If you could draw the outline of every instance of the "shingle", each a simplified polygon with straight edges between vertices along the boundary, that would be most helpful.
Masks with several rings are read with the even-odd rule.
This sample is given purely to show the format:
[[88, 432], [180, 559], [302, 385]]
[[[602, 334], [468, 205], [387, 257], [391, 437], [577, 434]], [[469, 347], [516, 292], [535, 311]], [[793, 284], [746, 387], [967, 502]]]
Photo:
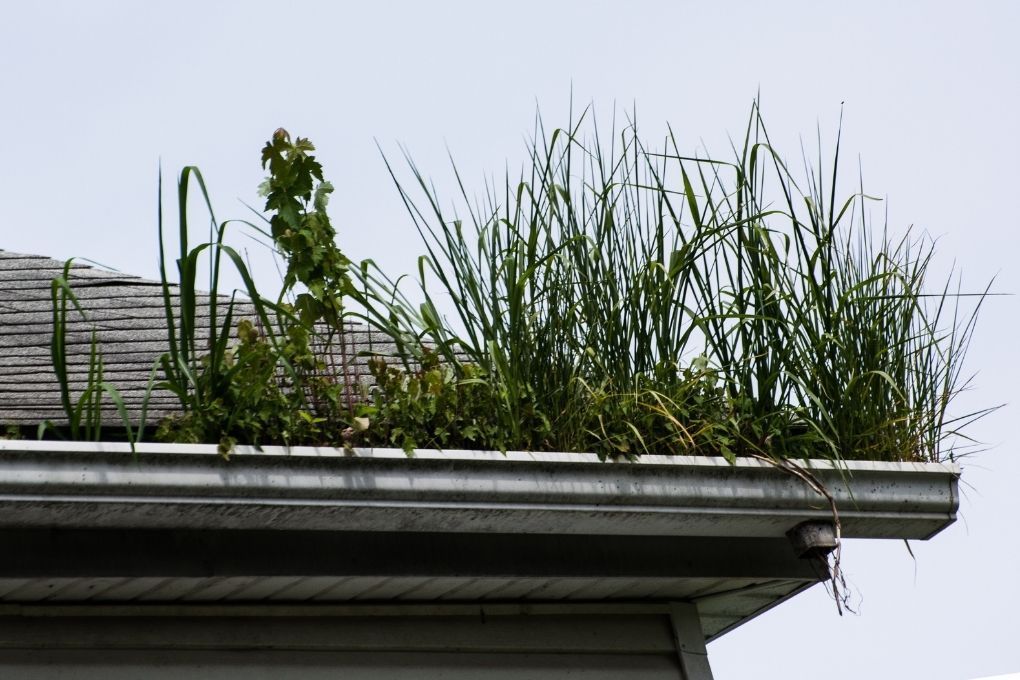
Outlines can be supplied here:
[[[69, 304], [65, 347], [69, 380], [74, 398], [85, 385], [94, 329], [104, 363], [104, 378], [118, 388], [132, 417], [138, 419], [153, 365], [168, 348], [163, 291], [161, 283], [91, 266], [75, 260], [70, 271], [70, 285], [87, 317], [87, 321]], [[64, 422], [58, 384], [52, 369], [50, 349], [53, 328], [51, 281], [64, 272], [64, 263], [53, 258], [0, 251], [0, 424], [31, 426], [46, 420]], [[368, 375], [368, 359], [359, 352], [392, 353], [395, 346], [386, 338], [369, 332], [362, 324], [346, 324], [342, 338], [336, 338], [330, 348], [318, 342], [314, 349], [330, 356], [326, 364], [340, 367], [358, 381]], [[177, 405], [176, 397], [165, 391], [154, 391], [150, 397], [149, 420], [172, 412]], [[196, 301], [197, 345], [207, 342], [210, 296], [198, 295]], [[251, 304], [241, 298], [235, 302], [234, 323], [243, 316], [254, 315]], [[120, 419], [112, 405], [102, 410], [110, 423], [119, 425]], [[221, 325], [230, 299], [223, 298], [218, 311]], [[170, 289], [172, 305], [177, 306], [178, 292], [175, 286]]]

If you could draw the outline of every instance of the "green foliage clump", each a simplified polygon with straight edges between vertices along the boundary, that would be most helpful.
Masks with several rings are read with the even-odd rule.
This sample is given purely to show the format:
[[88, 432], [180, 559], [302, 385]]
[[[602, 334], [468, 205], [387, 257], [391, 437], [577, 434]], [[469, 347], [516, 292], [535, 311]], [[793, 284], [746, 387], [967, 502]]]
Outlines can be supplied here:
[[[329, 375], [323, 358], [312, 350], [312, 339], [323, 334], [331, 337], [341, 329], [344, 313], [343, 296], [350, 291], [349, 261], [335, 243], [336, 234], [325, 211], [332, 186], [323, 180], [321, 165], [308, 153], [315, 149], [307, 139], [299, 138], [292, 142], [288, 133], [280, 128], [262, 150], [262, 163], [272, 173], [262, 186], [273, 242], [289, 263], [280, 296], [274, 303], [261, 297], [244, 262], [234, 250], [222, 242], [228, 222], [218, 225], [218, 240], [189, 250], [186, 207], [189, 176], [193, 173], [206, 196], [202, 176], [196, 168], [185, 168], [178, 189], [181, 212], [180, 239], [181, 256], [176, 263], [181, 274], [179, 306], [174, 306], [164, 265], [162, 271], [170, 350], [161, 360], [165, 380], [159, 385], [175, 393], [181, 399], [182, 413], [162, 422], [155, 433], [158, 440], [178, 442], [217, 442], [224, 456], [237, 444], [338, 444], [351, 408], [349, 387], [340, 376]], [[208, 351], [203, 352], [197, 343], [195, 274], [200, 253], [211, 248], [212, 283], [209, 299]], [[233, 263], [247, 286], [246, 314], [233, 326], [239, 307], [235, 295], [229, 299], [221, 326], [216, 318], [224, 302], [217, 289], [221, 259], [225, 254]]]
[[[160, 253], [169, 347], [159, 364], [164, 387], [180, 397], [181, 414], [162, 422], [155, 436], [166, 441], [218, 443], [224, 456], [237, 444], [299, 444], [508, 450], [589, 451], [605, 458], [682, 454], [806, 459], [941, 460], [954, 455], [960, 429], [985, 412], [951, 417], [949, 404], [967, 383], [961, 369], [980, 305], [964, 314], [950, 285], [929, 288], [930, 240], [874, 238], [863, 188], [837, 201], [838, 146], [827, 175], [818, 164], [799, 185], [774, 149], [755, 105], [741, 145], [729, 160], [686, 157], [671, 133], [663, 150], [651, 150], [630, 125], [606, 148], [596, 127], [585, 137], [584, 118], [548, 135], [538, 126], [527, 169], [478, 205], [461, 185], [467, 219], [447, 215], [433, 187], [409, 160], [414, 189], [394, 180], [425, 246], [413, 295], [368, 259], [355, 267], [340, 249], [326, 208], [332, 191], [310, 141], [278, 129], [262, 150], [268, 231], [249, 223], [270, 240], [287, 265], [281, 292], [274, 301], [261, 297], [240, 255], [223, 241], [228, 222], [216, 223], [199, 170], [185, 167], [178, 185], [180, 257], [176, 260], [179, 285], [168, 280], [160, 217]], [[391, 340], [397, 351], [370, 361], [372, 385], [326, 363], [325, 349], [338, 342], [345, 361], [344, 329], [355, 320]], [[189, 249], [186, 202], [192, 177], [202, 191], [217, 238]], [[222, 258], [229, 260], [244, 281], [246, 299], [218, 293]], [[196, 273], [201, 255], [209, 255], [210, 294], [197, 292]]]
[[493, 412], [490, 385], [478, 367], [468, 364], [453, 365], [442, 363], [434, 352], [424, 352], [419, 368], [408, 370], [379, 358], [370, 360], [370, 367], [375, 383], [366, 401], [358, 407], [359, 416], [347, 442], [349, 446], [365, 445], [399, 447], [409, 454], [419, 448], [507, 450], [508, 443], [497, 416]]
[[586, 388], [577, 401], [585, 405], [583, 431], [591, 443], [591, 450], [604, 458], [631, 457], [647, 452], [697, 452], [703, 455], [722, 455], [732, 460], [731, 443], [725, 432], [726, 400], [724, 391], [719, 388], [716, 372], [708, 369], [703, 360], [696, 360], [693, 366], [688, 367], [667, 383], [644, 376], [638, 378], [630, 389], [612, 389], [606, 384]]
[[755, 105], [741, 145], [731, 160], [684, 156], [671, 132], [663, 150], [649, 149], [632, 126], [613, 134], [610, 147], [593, 125], [585, 136], [585, 117], [547, 136], [539, 125], [525, 171], [477, 202], [460, 186], [465, 218], [451, 216], [433, 187], [410, 160], [411, 187], [396, 183], [425, 245], [413, 302], [386, 274], [363, 266], [358, 272], [370, 321], [401, 342], [403, 360], [414, 359], [428, 346], [453, 365], [461, 355], [484, 374], [508, 446], [622, 455], [697, 453], [775, 458], [938, 460], [954, 455], [958, 428], [982, 413], [949, 419], [949, 404], [965, 384], [960, 371], [977, 313], [965, 314], [948, 284], [932, 290], [927, 286], [932, 242], [912, 238], [874, 240], [863, 189], [837, 200], [839, 141], [829, 173], [811, 168], [803, 189], [773, 147]]
[[293, 328], [282, 342], [272, 343], [258, 331], [249, 319], [242, 319], [236, 329], [236, 340], [219, 358], [220, 366], [212, 367], [213, 354], [201, 356], [192, 389], [208, 396], [200, 410], [191, 409], [182, 414], [164, 419], [155, 430], [156, 440], [180, 443], [217, 442], [222, 455], [227, 456], [237, 443], [258, 445], [272, 443], [296, 444], [317, 442], [322, 434], [319, 426], [323, 420], [313, 415], [301, 392], [286, 388], [278, 378], [281, 363], [305, 372], [316, 364], [316, 360], [308, 348], [307, 336], [298, 328]]

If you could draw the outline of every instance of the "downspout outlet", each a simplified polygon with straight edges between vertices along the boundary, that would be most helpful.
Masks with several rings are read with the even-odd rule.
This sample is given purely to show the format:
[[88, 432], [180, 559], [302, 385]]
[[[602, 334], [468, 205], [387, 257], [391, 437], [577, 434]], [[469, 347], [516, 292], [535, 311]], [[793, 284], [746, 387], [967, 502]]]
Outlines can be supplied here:
[[786, 534], [796, 555], [800, 558], [824, 558], [836, 549], [838, 543], [835, 533], [834, 525], [830, 522], [824, 521], [806, 521], [789, 530]]

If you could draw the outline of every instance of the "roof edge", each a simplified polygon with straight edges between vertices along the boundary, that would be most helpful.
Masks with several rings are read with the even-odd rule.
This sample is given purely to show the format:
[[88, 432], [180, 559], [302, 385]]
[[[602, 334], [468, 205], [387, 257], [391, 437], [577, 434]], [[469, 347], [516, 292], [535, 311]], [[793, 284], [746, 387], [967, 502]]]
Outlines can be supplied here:
[[[0, 440], [0, 527], [288, 529], [763, 537], [778, 537], [801, 522], [831, 519], [827, 501], [794, 475], [762, 461], [741, 459], [732, 465], [721, 458], [649, 456], [634, 462], [600, 462], [594, 454], [422, 450], [409, 457], [397, 449], [357, 449], [352, 452], [328, 448], [239, 447], [228, 462], [207, 445], [141, 444], [134, 455], [127, 444]], [[926, 539], [956, 520], [959, 467], [943, 464], [809, 461], [803, 464], [837, 501], [844, 537]]]

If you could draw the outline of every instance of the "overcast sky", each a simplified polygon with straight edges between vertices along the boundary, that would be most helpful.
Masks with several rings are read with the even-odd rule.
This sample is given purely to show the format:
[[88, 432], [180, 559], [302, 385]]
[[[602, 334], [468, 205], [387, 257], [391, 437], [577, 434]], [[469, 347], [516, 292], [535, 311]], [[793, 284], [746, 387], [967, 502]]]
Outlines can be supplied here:
[[[5, 2], [0, 27], [0, 249], [59, 257], [84, 256], [129, 273], [156, 275], [156, 177], [160, 161], [170, 180], [183, 164], [200, 165], [221, 218], [246, 215], [240, 202], [257, 203], [260, 146], [277, 126], [313, 139], [337, 189], [331, 210], [344, 248], [352, 258], [374, 257], [390, 270], [410, 272], [421, 249], [381, 161], [375, 139], [391, 154], [403, 142], [443, 194], [453, 195], [445, 155], [448, 146], [470, 184], [481, 191], [484, 174], [519, 164], [537, 105], [550, 125], [563, 124], [570, 98], [604, 112], [635, 107], [646, 134], [660, 136], [667, 121], [692, 150], [701, 142], [724, 153], [727, 133], [739, 135], [758, 89], [773, 140], [787, 154], [798, 157], [801, 139], [833, 138], [844, 101], [843, 151], [852, 172], [859, 156], [868, 193], [885, 197], [894, 233], [915, 225], [938, 238], [939, 274], [956, 265], [975, 291], [995, 274], [997, 291], [1019, 292], [1020, 218], [1016, 199], [1020, 186], [1020, 2], [528, 2], [285, 3], [275, 2]], [[965, 461], [962, 520], [928, 543], [914, 544], [915, 563], [902, 543], [851, 542], [844, 551], [845, 567], [861, 600], [859, 615], [841, 617], [819, 586], [709, 646], [717, 678], [890, 678], [963, 679], [1020, 671], [1018, 638], [1020, 478], [1016, 404], [1011, 404], [972, 429], [992, 449]], [[977, 376], [964, 407], [1016, 402], [1019, 298], [1001, 296], [987, 302], [969, 364]]]

